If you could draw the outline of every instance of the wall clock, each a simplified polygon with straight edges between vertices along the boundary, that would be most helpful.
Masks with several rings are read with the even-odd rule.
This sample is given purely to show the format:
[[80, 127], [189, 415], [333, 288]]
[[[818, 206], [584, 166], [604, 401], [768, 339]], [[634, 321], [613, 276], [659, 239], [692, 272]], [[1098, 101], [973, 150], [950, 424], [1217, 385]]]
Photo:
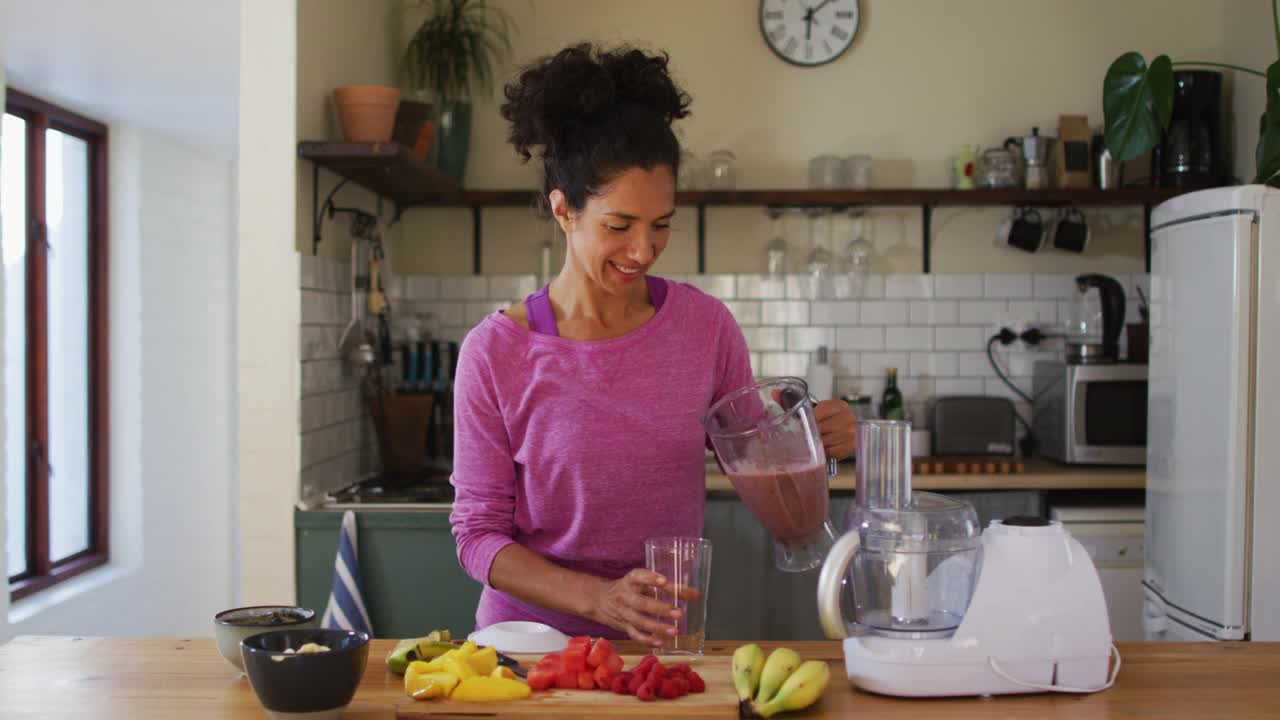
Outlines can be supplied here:
[[860, 16], [858, 0], [761, 0], [759, 14], [761, 31], [770, 49], [783, 60], [796, 65], [810, 67], [830, 63], [844, 53], [852, 44], [858, 28]]

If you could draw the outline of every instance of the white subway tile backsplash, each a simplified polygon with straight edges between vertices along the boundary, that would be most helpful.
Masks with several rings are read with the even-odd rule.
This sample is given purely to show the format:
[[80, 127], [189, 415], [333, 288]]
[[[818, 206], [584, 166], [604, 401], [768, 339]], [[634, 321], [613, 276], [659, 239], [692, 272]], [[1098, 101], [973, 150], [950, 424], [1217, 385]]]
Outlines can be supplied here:
[[809, 360], [809, 355], [805, 353], [779, 352], [767, 352], [761, 353], [763, 376], [798, 376], [803, 377], [807, 371]]
[[339, 355], [338, 342], [343, 329], [335, 325], [305, 325], [300, 327], [300, 360], [304, 362], [321, 359], [337, 359]]
[[907, 325], [909, 315], [907, 302], [901, 301], [866, 301], [861, 303], [859, 314], [860, 320], [863, 325]]
[[834, 381], [834, 393], [837, 398], [841, 398], [850, 395], [856, 396], [857, 395], [865, 394], [864, 385], [862, 378], [855, 376], [844, 376], [837, 374]]
[[299, 286], [303, 289], [313, 289], [317, 287], [318, 263], [318, 258], [305, 252], [299, 254]]
[[834, 374], [838, 376], [842, 375], [851, 376], [856, 376], [859, 371], [859, 362], [858, 353], [854, 352], [842, 352], [838, 351], [830, 354]]
[[1033, 298], [1032, 285], [1033, 287], [1032, 275], [1028, 274], [1000, 273], [989, 273], [984, 276], [984, 295], [988, 298], [1013, 299]]
[[862, 353], [859, 358], [861, 371], [864, 375], [871, 374], [883, 376], [889, 367], [897, 368], [900, 378], [905, 374], [909, 365], [909, 354], [904, 352], [885, 352], [881, 353]]
[[791, 301], [771, 300], [762, 302], [762, 323], [768, 325], [806, 325], [809, 321], [809, 303], [802, 301]]
[[976, 395], [984, 395], [984, 384], [982, 379], [956, 378], [939, 378], [935, 383], [935, 392], [937, 396]]
[[938, 301], [913, 301], [909, 303], [910, 325], [952, 325], [958, 322], [958, 305], [956, 301]]
[[760, 325], [762, 317], [762, 310], [760, 301], [729, 301], [724, 303], [740, 326]]
[[317, 360], [301, 364], [301, 395], [306, 395], [336, 391], [344, 388], [348, 381], [344, 375], [341, 360]]
[[408, 300], [417, 301], [437, 300], [441, 293], [441, 282], [438, 276], [416, 274], [404, 276], [403, 297]]
[[936, 350], [948, 350], [969, 351], [982, 349], [983, 339], [980, 328], [974, 327], [946, 327], [940, 326], [934, 328], [935, 335], [934, 346]]
[[885, 297], [885, 275], [878, 273], [871, 273], [866, 276], [862, 286], [861, 291], [857, 296], [861, 299], [869, 299], [867, 300], [882, 299]]
[[538, 288], [537, 276], [532, 274], [523, 275], [494, 275], [488, 276], [488, 285], [487, 298], [496, 301], [522, 301], [529, 295], [535, 292]]
[[699, 275], [695, 274], [684, 277], [684, 281], [698, 288], [708, 294], [722, 300], [728, 300], [736, 297], [736, 277], [731, 274], [713, 274]]
[[983, 276], [978, 274], [939, 274], [934, 276], [934, 299], [959, 299], [982, 298], [984, 295]]
[[306, 396], [301, 399], [300, 412], [300, 421], [302, 433], [363, 417], [364, 408], [361, 403], [359, 391], [352, 389]]
[[488, 285], [485, 276], [442, 276], [440, 280], [441, 298], [447, 300], [485, 300], [488, 295]]
[[455, 302], [441, 301], [428, 304], [416, 304], [413, 309], [421, 314], [434, 316], [436, 325], [441, 328], [467, 324], [466, 317], [466, 302]]
[[786, 295], [786, 282], [782, 279], [774, 279], [758, 274], [744, 274], [736, 276], [736, 289], [737, 297], [741, 299], [783, 299]]
[[790, 274], [785, 277], [785, 297], [789, 299], [806, 300], [815, 299], [817, 296], [817, 287], [812, 276], [807, 274]]
[[934, 276], [923, 274], [892, 274], [885, 277], [885, 299], [928, 299], [934, 297]]
[[301, 290], [300, 321], [302, 325], [331, 325], [344, 324], [350, 319], [350, 295], [316, 290]]
[[1142, 299], [1136, 294], [1139, 288], [1149, 303], [1151, 299], [1151, 279], [1149, 274], [1145, 273], [1138, 273], [1133, 275], [1134, 297], [1135, 301]]
[[749, 349], [756, 352], [767, 351], [782, 351], [787, 349], [787, 338], [786, 327], [750, 327], [742, 329]]
[[853, 352], [876, 351], [885, 349], [885, 332], [883, 327], [841, 327], [836, 330], [836, 348], [842, 352]]
[[1033, 275], [1033, 296], [1038, 299], [1055, 300], [1064, 300], [1072, 297], [1077, 293], [1073, 274], [1052, 274], [1040, 273]]
[[856, 325], [858, 321], [858, 303], [850, 301], [816, 301], [811, 303], [810, 318], [810, 325]]
[[928, 327], [902, 326], [893, 326], [885, 328], [885, 349], [890, 350], [930, 350], [933, 346], [933, 329]]
[[752, 375], [757, 378], [763, 377], [762, 371], [761, 356], [760, 352], [751, 352], [749, 355]]
[[988, 325], [999, 324], [1001, 314], [1007, 309], [1007, 303], [1003, 301], [985, 300], [981, 301], [961, 301], [957, 303], [958, 309], [958, 323], [966, 325]]
[[922, 353], [912, 352], [909, 358], [909, 374], [916, 377], [927, 376], [934, 378], [950, 377], [956, 375], [957, 363], [956, 353]]
[[1037, 300], [1016, 300], [1009, 302], [1007, 310], [1000, 315], [1001, 320], [998, 325], [1007, 326], [1016, 331], [1020, 331], [1031, 326], [1046, 327], [1054, 325], [1057, 320], [1057, 303], [1053, 301]]
[[791, 351], [808, 352], [816, 351], [820, 347], [826, 347], [829, 351], [835, 349], [835, 329], [827, 327], [792, 327], [787, 329], [787, 349]]
[[979, 352], [962, 352], [957, 354], [957, 368], [956, 375], [966, 377], [983, 378], [995, 375], [986, 354]]

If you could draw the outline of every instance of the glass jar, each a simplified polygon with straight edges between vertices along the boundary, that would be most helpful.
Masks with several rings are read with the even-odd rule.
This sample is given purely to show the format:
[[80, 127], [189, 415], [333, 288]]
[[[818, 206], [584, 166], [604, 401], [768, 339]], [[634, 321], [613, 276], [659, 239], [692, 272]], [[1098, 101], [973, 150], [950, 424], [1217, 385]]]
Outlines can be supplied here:
[[847, 156], [844, 160], [846, 185], [848, 189], [857, 190], [866, 190], [871, 188], [871, 176], [872, 160], [869, 155], [861, 154]]
[[715, 190], [733, 190], [736, 182], [736, 158], [733, 151], [722, 149], [711, 153], [708, 163], [708, 188]]
[[772, 217], [771, 228], [771, 238], [766, 247], [765, 270], [766, 277], [775, 280], [783, 279], [787, 271], [787, 246], [783, 231], [781, 216], [777, 215]]
[[981, 168], [979, 172], [979, 186], [985, 188], [1004, 188], [1017, 187], [1019, 184], [1016, 158], [1012, 152], [1001, 148], [993, 148], [985, 151], [982, 155]]
[[809, 177], [811, 189], [829, 190], [842, 188], [845, 181], [844, 169], [842, 160], [834, 155], [824, 154], [811, 159], [809, 165]]
[[682, 150], [676, 184], [678, 190], [691, 190], [698, 189], [702, 183], [702, 166], [700, 160], [691, 152]]

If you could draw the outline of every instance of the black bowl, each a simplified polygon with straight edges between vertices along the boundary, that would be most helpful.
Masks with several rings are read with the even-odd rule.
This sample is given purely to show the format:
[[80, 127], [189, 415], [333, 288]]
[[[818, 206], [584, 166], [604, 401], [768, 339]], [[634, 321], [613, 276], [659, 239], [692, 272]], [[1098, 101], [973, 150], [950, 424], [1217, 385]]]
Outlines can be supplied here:
[[[291, 629], [266, 632], [250, 636], [240, 643], [246, 673], [259, 700], [273, 717], [287, 716], [296, 713], [315, 713], [334, 712], [334, 718], [350, 703], [362, 678], [367, 663], [370, 637], [364, 633], [341, 630], [313, 629]], [[296, 650], [306, 643], [316, 643], [330, 648], [329, 652], [284, 655], [286, 648]]]

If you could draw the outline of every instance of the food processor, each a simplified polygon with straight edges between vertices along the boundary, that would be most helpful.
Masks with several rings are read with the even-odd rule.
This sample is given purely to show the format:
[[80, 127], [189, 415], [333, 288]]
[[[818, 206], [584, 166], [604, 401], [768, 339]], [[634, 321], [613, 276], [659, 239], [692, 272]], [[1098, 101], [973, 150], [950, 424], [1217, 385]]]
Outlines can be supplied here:
[[769, 378], [727, 394], [712, 405], [703, 421], [719, 463], [747, 508], [769, 533], [774, 542], [776, 567], [787, 572], [802, 572], [820, 567], [836, 536], [829, 518], [829, 478], [835, 474], [835, 462], [826, 458], [814, 410], [814, 402], [804, 381], [796, 377]]
[[847, 531], [831, 548], [818, 579], [818, 610], [825, 635], [842, 640], [847, 674], [852, 684], [866, 691], [904, 697], [987, 695], [1045, 691], [1092, 692], [1109, 687], [1119, 669], [1119, 655], [1108, 679], [1108, 665], [1113, 647], [1107, 610], [1100, 580], [1087, 551], [1056, 522], [1036, 517], [1015, 517], [992, 521], [983, 535], [972, 505], [941, 495], [911, 490], [910, 422], [862, 421], [857, 427], [858, 459], [855, 502], [849, 511]]

